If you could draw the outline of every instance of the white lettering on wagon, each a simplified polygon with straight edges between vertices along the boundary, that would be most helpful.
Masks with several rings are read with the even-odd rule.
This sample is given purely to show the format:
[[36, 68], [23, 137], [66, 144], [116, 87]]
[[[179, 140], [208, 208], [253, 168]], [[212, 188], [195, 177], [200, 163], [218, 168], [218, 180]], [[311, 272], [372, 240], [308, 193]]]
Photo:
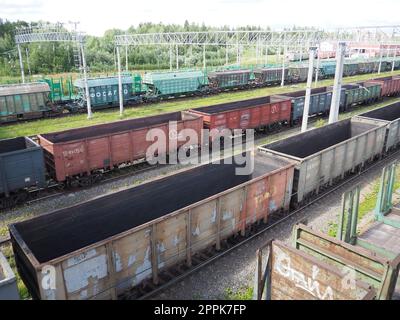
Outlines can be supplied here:
[[101, 279], [106, 277], [108, 272], [106, 255], [105, 254], [89, 259], [85, 260], [80, 263], [73, 266], [65, 270], [64, 271], [64, 275], [66, 287], [68, 293], [72, 293], [82, 289], [89, 285], [89, 280], [91, 279], [95, 281], [93, 285], [96, 285], [97, 281]]
[[67, 150], [63, 151], [63, 156], [65, 157], [70, 156], [76, 154], [82, 153], [84, 152], [84, 148], [82, 145], [81, 147], [69, 150]]
[[97, 252], [96, 249], [92, 249], [87, 251], [73, 257], [67, 260], [67, 267], [71, 267], [82, 262], [95, 256], [96, 256]]
[[296, 287], [308, 292], [315, 297], [321, 300], [333, 300], [333, 289], [329, 286], [326, 287], [324, 294], [321, 294], [321, 287], [320, 282], [316, 280], [318, 276], [319, 270], [318, 266], [314, 265], [312, 267], [312, 278], [308, 277], [300, 271], [294, 269], [291, 265], [291, 258], [283, 251], [277, 247], [275, 249], [276, 258], [276, 262], [274, 265], [274, 269], [282, 276], [288, 279], [294, 283]]

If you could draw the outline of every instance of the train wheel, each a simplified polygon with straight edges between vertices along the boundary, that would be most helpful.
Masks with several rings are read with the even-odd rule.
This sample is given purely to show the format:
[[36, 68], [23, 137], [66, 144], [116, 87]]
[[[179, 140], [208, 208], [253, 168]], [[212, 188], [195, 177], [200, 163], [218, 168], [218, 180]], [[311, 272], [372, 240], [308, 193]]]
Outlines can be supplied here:
[[79, 186], [83, 187], [87, 187], [91, 185], [92, 184], [92, 180], [91, 177], [83, 177], [79, 179]]

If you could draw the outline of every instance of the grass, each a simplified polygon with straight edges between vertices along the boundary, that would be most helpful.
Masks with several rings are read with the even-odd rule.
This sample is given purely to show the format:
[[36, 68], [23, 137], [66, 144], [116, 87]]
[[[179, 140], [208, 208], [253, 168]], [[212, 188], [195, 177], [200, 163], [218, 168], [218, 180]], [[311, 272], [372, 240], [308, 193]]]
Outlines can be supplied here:
[[[373, 184], [372, 189], [369, 193], [365, 195], [363, 201], [359, 205], [358, 222], [362, 220], [368, 213], [372, 212], [375, 208], [379, 191], [380, 185], [380, 177], [374, 180]], [[328, 233], [329, 236], [336, 237], [337, 234], [338, 224], [337, 222], [329, 222]], [[394, 191], [400, 188], [400, 172], [397, 172], [396, 175], [394, 187]]]
[[254, 290], [252, 286], [247, 286], [249, 287], [243, 287], [236, 291], [230, 288], [227, 288], [225, 291], [224, 299], [227, 300], [252, 300], [253, 298], [253, 294]]
[[[227, 93], [201, 98], [197, 98], [181, 100], [174, 100], [167, 102], [143, 105], [139, 107], [125, 109], [124, 115], [120, 117], [118, 108], [99, 112], [95, 112], [92, 119], [88, 120], [85, 114], [72, 115], [64, 118], [44, 119], [28, 122], [4, 126], [0, 126], [0, 139], [11, 138], [21, 136], [30, 136], [40, 134], [65, 130], [110, 122], [120, 120], [155, 115], [168, 112], [180, 111], [202, 106], [228, 102], [282, 93], [304, 89], [306, 84], [299, 84], [295, 86], [273, 87]], [[379, 76], [378, 73], [345, 78], [344, 83], [360, 81]], [[318, 86], [328, 86], [333, 84], [333, 79], [319, 81]], [[380, 76], [392, 75], [391, 73], [382, 73]], [[400, 74], [400, 70], [393, 73], [393, 75]]]

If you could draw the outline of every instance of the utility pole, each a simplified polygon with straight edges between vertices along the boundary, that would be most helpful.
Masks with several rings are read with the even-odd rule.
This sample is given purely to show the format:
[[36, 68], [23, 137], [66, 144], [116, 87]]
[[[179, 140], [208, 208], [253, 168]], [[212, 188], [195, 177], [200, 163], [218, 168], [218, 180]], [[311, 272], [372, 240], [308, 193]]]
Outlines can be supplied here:
[[19, 59], [21, 74], [22, 83], [25, 83], [25, 78], [23, 62], [22, 57], [21, 48], [19, 43], [17, 46], [18, 51]]
[[310, 47], [309, 52], [309, 65], [307, 83], [305, 102], [303, 112], [303, 114], [301, 132], [303, 132], [307, 131], [308, 118], [311, 95], [311, 91], [313, 72], [314, 62], [314, 58], [316, 50], [316, 47]]
[[315, 87], [317, 87], [319, 74], [320, 62], [320, 55], [318, 51], [317, 54], [317, 62], [315, 74]]
[[170, 63], [170, 70], [171, 72], [173, 68], [173, 64], [172, 62], [173, 58], [172, 53], [172, 45], [170, 45], [169, 49]]
[[337, 62], [336, 66], [334, 84], [331, 104], [329, 118], [329, 124], [333, 123], [338, 121], [338, 117], [340, 101], [342, 81], [343, 76], [344, 60], [345, 53], [346, 47], [346, 42], [339, 42], [336, 57]]
[[125, 48], [125, 54], [126, 62], [126, 66], [125, 68], [128, 73], [128, 45], [126, 45]]
[[30, 63], [29, 52], [29, 48], [26, 48], [26, 57], [27, 61], [28, 69], [30, 79], [31, 81], [31, 76], [32, 76], [31, 72]]
[[282, 64], [282, 73], [281, 86], [284, 86], [285, 76], [285, 61], [287, 53], [287, 48], [285, 44], [283, 55]]
[[91, 102], [90, 97], [89, 89], [88, 84], [87, 73], [87, 69], [86, 60], [84, 52], [83, 40], [81, 39], [79, 39], [80, 44], [79, 44], [81, 52], [82, 61], [82, 65], [84, 78], [84, 82], [86, 94], [87, 112], [87, 118], [90, 119], [92, 118]]
[[119, 98], [120, 112], [120, 116], [124, 115], [123, 114], [124, 109], [123, 100], [123, 93], [122, 82], [121, 63], [120, 53], [119, 46], [117, 46], [116, 49], [117, 56], [118, 70], [119, 89]]
[[203, 70], [207, 69], [206, 68], [206, 46], [207, 45], [203, 44]]
[[382, 63], [383, 53], [381, 45], [380, 48], [380, 57], [378, 70], [378, 74], [382, 73], [381, 72]]
[[176, 44], [176, 70], [180, 69], [179, 68], [179, 57], [178, 44]]

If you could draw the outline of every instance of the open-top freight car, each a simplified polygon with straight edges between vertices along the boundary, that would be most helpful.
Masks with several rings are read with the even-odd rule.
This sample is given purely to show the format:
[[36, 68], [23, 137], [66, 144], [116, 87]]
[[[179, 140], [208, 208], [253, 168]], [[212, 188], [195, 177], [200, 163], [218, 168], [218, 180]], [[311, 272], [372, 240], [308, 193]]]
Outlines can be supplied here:
[[380, 124], [373, 124], [361, 122], [356, 119], [347, 119], [319, 128], [313, 129], [303, 133], [258, 148], [269, 154], [279, 156], [296, 162], [293, 189], [292, 204], [297, 205], [306, 201], [325, 187], [330, 186], [339, 179], [343, 179], [346, 173], [353, 172], [358, 168], [363, 167], [367, 162], [371, 161], [382, 154], [385, 140], [386, 129], [384, 125]]
[[[257, 250], [256, 278], [255, 295], [255, 299], [260, 300], [372, 300], [376, 298], [376, 292], [372, 286], [365, 282], [357, 278], [351, 286], [343, 281], [343, 270], [340, 265], [332, 263], [329, 259], [321, 259], [312, 255], [307, 251], [301, 251], [277, 240], [269, 242]], [[351, 268], [352, 264], [349, 262], [345, 267]]]
[[[276, 84], [281, 83], [282, 79], [282, 74], [283, 70], [282, 67], [280, 68], [263, 68], [254, 70], [254, 72], [255, 84], [260, 85], [272, 85]], [[288, 68], [285, 68], [284, 73], [284, 80], [285, 82], [288, 78]]]
[[[327, 87], [323, 87], [317, 88], [311, 90], [309, 113], [310, 117], [317, 115], [325, 114], [329, 114], [330, 107], [332, 98], [332, 90]], [[306, 90], [302, 90], [294, 92], [272, 96], [274, 97], [291, 100], [291, 126], [298, 123], [302, 120], [303, 115], [305, 100]]]
[[[255, 223], [268, 220], [274, 212], [288, 210], [293, 178], [293, 164], [285, 160], [259, 153], [255, 154], [253, 171], [238, 175], [237, 170], [245, 169], [251, 159], [248, 152], [246, 164], [238, 164], [233, 158], [231, 163], [207, 164], [167, 176], [121, 191], [12, 225], [10, 232], [17, 268], [33, 298], [48, 299], [104, 299], [115, 298], [129, 289], [141, 285], [148, 279], [156, 285], [162, 280], [163, 272], [175, 266], [185, 264], [189, 266], [196, 263], [195, 255], [213, 246], [220, 250], [224, 240], [239, 233], [244, 235], [247, 229]], [[43, 267], [55, 267], [56, 289], [43, 287]]]
[[208, 73], [208, 77], [209, 87], [212, 89], [220, 89], [220, 90], [236, 88], [240, 89], [250, 87], [250, 81], [252, 77], [252, 71], [249, 69], [243, 69], [241, 70], [232, 70], [220, 71], [212, 72]]
[[308, 75], [308, 65], [302, 64], [299, 64], [295, 65], [290, 65], [288, 69], [288, 82], [292, 83], [305, 82], [307, 81]]
[[50, 89], [48, 83], [36, 83], [19, 84], [7, 85], [0, 85], [0, 122], [10, 122], [22, 119], [42, 118], [52, 111], [55, 111], [50, 104], [49, 97]]
[[378, 123], [382, 124], [386, 126], [387, 134], [386, 132], [385, 150], [386, 152], [397, 147], [400, 143], [400, 103], [395, 103], [390, 105], [355, 116], [357, 121], [374, 124]]
[[46, 186], [45, 168], [44, 165], [42, 148], [36, 143], [28, 137], [21, 137], [17, 138], [0, 140], [0, 208], [5, 208], [16, 204], [23, 203], [29, 196], [28, 189], [34, 187], [41, 188]]
[[400, 76], [389, 76], [391, 77], [375, 78], [377, 79], [368, 80], [364, 83], [379, 84], [381, 87], [381, 95], [382, 97], [389, 96], [395, 96], [400, 94]]
[[220, 104], [192, 109], [189, 112], [199, 115], [203, 118], [205, 128], [222, 130], [223, 129], [228, 129], [232, 130], [237, 129], [257, 129], [272, 130], [278, 126], [290, 123], [290, 117], [291, 107], [289, 98], [285, 98], [268, 96], [264, 97]]
[[[350, 84], [342, 85], [341, 97], [340, 98], [342, 109], [347, 111], [351, 109], [351, 107], [362, 104], [366, 104], [375, 102], [381, 98], [381, 83], [364, 82], [362, 83]], [[333, 90], [333, 87], [330, 87], [330, 90]]]
[[46, 166], [49, 173], [57, 182], [64, 182], [73, 186], [84, 186], [92, 183], [101, 178], [101, 172], [115, 168], [122, 164], [131, 164], [146, 157], [146, 152], [149, 146], [154, 143], [153, 138], [156, 133], [151, 129], [163, 130], [166, 140], [165, 150], [159, 150], [159, 153], [168, 153], [170, 143], [174, 140], [178, 149], [187, 141], [178, 141], [179, 134], [182, 129], [194, 129], [200, 140], [203, 122], [201, 117], [187, 112], [176, 112], [156, 116], [119, 121], [110, 123], [46, 134], [38, 136], [39, 143], [44, 148]]

